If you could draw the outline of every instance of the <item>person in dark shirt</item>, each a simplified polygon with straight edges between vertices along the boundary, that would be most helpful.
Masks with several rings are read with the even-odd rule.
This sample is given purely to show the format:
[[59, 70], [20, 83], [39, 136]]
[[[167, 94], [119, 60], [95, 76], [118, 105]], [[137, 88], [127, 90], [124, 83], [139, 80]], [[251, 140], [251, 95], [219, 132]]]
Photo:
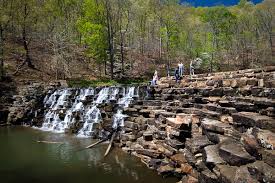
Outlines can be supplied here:
[[176, 68], [175, 73], [174, 75], [176, 79], [176, 83], [178, 83], [180, 81], [180, 77], [178, 68]]

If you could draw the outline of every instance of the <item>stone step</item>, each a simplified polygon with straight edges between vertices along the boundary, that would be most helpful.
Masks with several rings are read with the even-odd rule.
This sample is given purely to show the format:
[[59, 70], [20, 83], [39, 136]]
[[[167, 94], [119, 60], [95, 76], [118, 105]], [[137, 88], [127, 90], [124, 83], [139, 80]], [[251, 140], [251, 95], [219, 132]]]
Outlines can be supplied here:
[[237, 112], [237, 110], [233, 107], [221, 107], [220, 105], [212, 103], [208, 103], [210, 104], [195, 104], [194, 106], [195, 108], [204, 109], [211, 111], [220, 113], [221, 114], [230, 114], [230, 115]]
[[273, 132], [275, 132], [275, 119], [267, 116], [261, 115], [257, 113], [247, 112], [240, 112], [232, 114], [233, 120], [235, 125], [239, 126], [243, 126], [247, 128], [256, 126], [257, 127], [263, 129], [268, 129], [272, 131]]
[[216, 112], [207, 110], [207, 109], [190, 108], [189, 108], [179, 108], [181, 109], [177, 109], [179, 110], [183, 113], [190, 114], [195, 114], [200, 117], [202, 118], [207, 117], [213, 119], [220, 119], [221, 113]]

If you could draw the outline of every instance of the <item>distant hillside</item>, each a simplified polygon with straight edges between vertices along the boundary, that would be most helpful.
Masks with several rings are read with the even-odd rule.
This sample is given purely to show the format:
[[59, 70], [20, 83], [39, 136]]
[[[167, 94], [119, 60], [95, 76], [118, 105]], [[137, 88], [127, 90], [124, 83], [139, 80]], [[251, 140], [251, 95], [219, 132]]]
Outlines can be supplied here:
[[[201, 6], [212, 6], [221, 5], [230, 6], [235, 5], [239, 3], [239, 0], [181, 0], [182, 3], [188, 3], [196, 7]], [[250, 0], [255, 4], [262, 2], [264, 0]]]

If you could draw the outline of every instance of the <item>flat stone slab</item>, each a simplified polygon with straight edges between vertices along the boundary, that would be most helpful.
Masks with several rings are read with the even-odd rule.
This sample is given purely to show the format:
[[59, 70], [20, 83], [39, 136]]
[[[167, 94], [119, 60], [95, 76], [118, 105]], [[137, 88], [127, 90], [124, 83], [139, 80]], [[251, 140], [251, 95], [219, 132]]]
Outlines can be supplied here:
[[219, 154], [219, 150], [218, 145], [211, 145], [204, 147], [204, 153], [203, 153], [204, 155], [206, 164], [213, 165], [221, 164], [225, 164], [225, 161], [221, 158]]
[[256, 178], [259, 182], [267, 182], [274, 183], [275, 181], [275, 169], [270, 166], [262, 161], [257, 161], [255, 162], [247, 165], [247, 168], [251, 175]]
[[247, 164], [255, 161], [255, 158], [251, 156], [239, 142], [232, 140], [228, 140], [221, 143], [219, 150], [219, 155], [229, 164], [233, 166], [239, 166]]
[[213, 143], [208, 140], [207, 136], [198, 136], [187, 140], [185, 144], [186, 148], [192, 152], [194, 154], [201, 153], [203, 152], [203, 148], [209, 145], [213, 145]]
[[160, 166], [157, 170], [159, 174], [166, 175], [170, 175], [174, 173], [175, 168], [174, 168], [170, 165], [163, 165], [165, 166]]
[[235, 175], [234, 182], [237, 183], [260, 183], [255, 179], [253, 178], [247, 168], [248, 167], [242, 166], [238, 168]]
[[232, 183], [236, 182], [234, 181], [237, 169], [238, 168], [234, 166], [224, 165], [217, 165], [215, 168], [215, 170], [219, 172], [220, 175], [219, 176], [220, 182]]
[[151, 157], [152, 158], [156, 158], [156, 159], [161, 157], [162, 155], [162, 153], [156, 150], [146, 149], [137, 149], [136, 152], [138, 154], [140, 154]]
[[252, 177], [249, 172], [246, 166], [236, 167], [237, 166], [221, 165], [217, 165], [214, 170], [219, 172], [219, 178], [220, 182], [231, 183], [260, 183]]
[[268, 164], [274, 168], [275, 168], [275, 150], [265, 150], [267, 149], [264, 150], [260, 153], [262, 153], [262, 158], [264, 162]]
[[218, 133], [224, 134], [226, 128], [230, 129], [231, 128], [233, 127], [230, 125], [217, 120], [207, 119], [209, 118], [204, 118], [202, 121], [202, 128], [206, 130]]
[[184, 147], [184, 143], [181, 142], [175, 139], [166, 139], [165, 143], [170, 146], [177, 149]]
[[172, 161], [176, 162], [178, 165], [184, 164], [188, 162], [187, 161], [184, 154], [182, 153], [178, 153], [170, 157]]
[[191, 131], [192, 117], [190, 114], [181, 114], [180, 118], [177, 114], [177, 117], [175, 118], [166, 118], [166, 123], [170, 126], [174, 128], [181, 129], [189, 129], [189, 127]]
[[214, 173], [207, 169], [207, 170], [202, 171], [199, 175], [198, 179], [200, 183], [216, 183], [220, 182], [218, 180], [218, 178]]
[[183, 113], [191, 114], [195, 114], [199, 116], [211, 118], [218, 119], [221, 114], [217, 112], [211, 111], [205, 109], [191, 108], [181, 108], [181, 109]]
[[243, 125], [244, 126], [249, 127], [253, 127], [255, 126], [262, 129], [268, 129], [274, 132], [275, 132], [275, 119], [272, 118], [267, 116], [261, 115], [257, 113], [247, 112], [238, 112], [240, 113], [236, 113], [232, 114], [233, 120], [235, 124]]

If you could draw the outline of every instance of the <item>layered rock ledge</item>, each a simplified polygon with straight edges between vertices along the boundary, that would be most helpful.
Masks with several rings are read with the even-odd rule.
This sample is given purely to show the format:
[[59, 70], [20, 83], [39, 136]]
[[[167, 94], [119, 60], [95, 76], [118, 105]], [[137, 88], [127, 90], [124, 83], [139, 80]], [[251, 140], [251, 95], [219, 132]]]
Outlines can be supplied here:
[[125, 122], [125, 131], [118, 142], [122, 149], [139, 157], [149, 167], [155, 169], [163, 176], [178, 176], [181, 183], [200, 182], [204, 183], [275, 182], [275, 148], [275, 67], [268, 67], [263, 69], [247, 70], [199, 75], [192, 78], [184, 77], [178, 84], [173, 77], [161, 78], [157, 86], [150, 88], [150, 99], [136, 101], [123, 111], [128, 115]]

